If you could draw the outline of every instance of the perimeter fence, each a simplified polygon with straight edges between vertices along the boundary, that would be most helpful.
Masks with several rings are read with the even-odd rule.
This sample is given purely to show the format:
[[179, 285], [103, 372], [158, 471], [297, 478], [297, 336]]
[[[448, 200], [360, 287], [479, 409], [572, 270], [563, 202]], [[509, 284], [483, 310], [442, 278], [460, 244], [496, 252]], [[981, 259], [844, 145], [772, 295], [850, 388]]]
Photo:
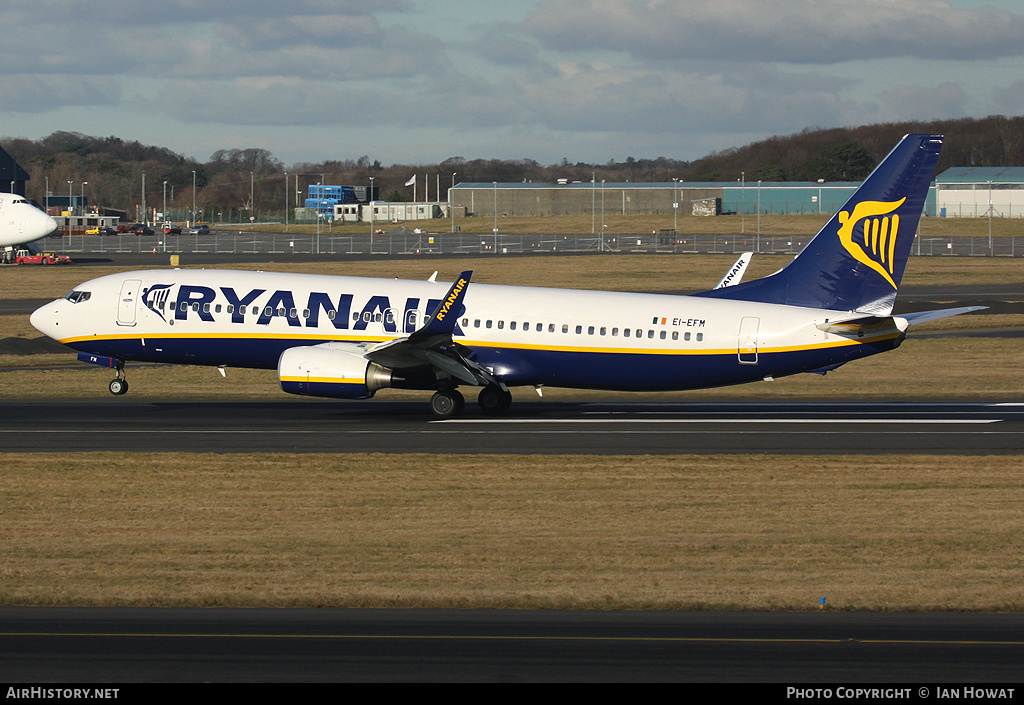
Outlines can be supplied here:
[[[141, 236], [125, 233], [107, 236], [87, 235], [63, 236], [60, 248], [52, 238], [40, 242], [43, 249], [73, 253], [166, 253], [360, 255], [391, 255], [546, 254], [604, 252], [666, 254], [737, 254], [748, 251], [763, 254], [797, 254], [811, 237], [704, 234], [692, 235], [641, 234], [611, 236], [520, 234], [475, 235], [457, 233], [418, 233], [404, 229], [384, 234], [360, 234], [255, 232], [232, 228], [212, 230], [206, 235], [163, 235]], [[983, 256], [1024, 257], [1024, 237], [930, 237], [921, 235], [916, 239], [912, 253], [921, 256]]]

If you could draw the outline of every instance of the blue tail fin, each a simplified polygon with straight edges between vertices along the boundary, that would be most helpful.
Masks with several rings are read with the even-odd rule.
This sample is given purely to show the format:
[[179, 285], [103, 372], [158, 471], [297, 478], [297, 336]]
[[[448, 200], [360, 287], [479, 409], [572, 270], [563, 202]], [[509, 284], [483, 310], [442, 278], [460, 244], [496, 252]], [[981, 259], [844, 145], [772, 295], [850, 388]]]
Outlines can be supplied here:
[[942, 144], [942, 136], [912, 134], [904, 137], [863, 183], [843, 207], [787, 266], [770, 276], [730, 287], [704, 292], [700, 296], [882, 314], [890, 313], [909, 255]]

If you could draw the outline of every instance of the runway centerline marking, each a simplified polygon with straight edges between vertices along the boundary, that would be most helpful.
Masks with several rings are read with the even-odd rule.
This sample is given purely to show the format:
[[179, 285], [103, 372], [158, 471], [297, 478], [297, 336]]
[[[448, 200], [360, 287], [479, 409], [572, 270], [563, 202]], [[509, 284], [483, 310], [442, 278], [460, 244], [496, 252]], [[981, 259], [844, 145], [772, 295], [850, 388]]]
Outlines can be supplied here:
[[971, 424], [989, 424], [1002, 422], [1004, 419], [895, 419], [889, 418], [867, 419], [862, 418], [852, 419], [847, 418], [831, 419], [809, 418], [724, 418], [672, 419], [620, 418], [558, 419], [452, 419], [436, 420], [429, 422], [448, 424], [458, 423], [471, 424], [522, 424], [567, 423], [590, 424], [611, 423], [618, 424], [635, 423], [646, 424], [655, 423], [678, 424], [854, 424], [907, 424], [930, 425]]

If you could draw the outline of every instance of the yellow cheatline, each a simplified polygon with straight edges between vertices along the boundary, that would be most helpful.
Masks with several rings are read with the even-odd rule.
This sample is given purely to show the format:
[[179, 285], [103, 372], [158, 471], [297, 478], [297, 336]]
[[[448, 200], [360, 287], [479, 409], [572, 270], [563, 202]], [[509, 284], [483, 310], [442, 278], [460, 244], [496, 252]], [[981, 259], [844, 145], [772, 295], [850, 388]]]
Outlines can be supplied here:
[[[525, 344], [491, 341], [463, 340], [458, 342], [469, 347], [482, 347], [498, 349], [533, 350], [559, 352], [675, 356], [707, 356], [736, 354], [736, 348], [691, 349], [603, 347]], [[313, 334], [227, 334], [183, 333], [159, 335], [159, 339], [206, 339], [219, 338], [294, 341], [298, 340], [317, 341], [361, 343], [387, 342], [398, 337], [368, 336], [329, 337]], [[805, 351], [879, 342], [896, 338], [899, 332], [856, 339], [847, 339], [802, 345], [788, 346], [759, 345], [758, 353], [773, 353]], [[59, 340], [63, 344], [90, 341], [131, 340], [139, 336], [123, 334], [103, 336], [81, 336]]]

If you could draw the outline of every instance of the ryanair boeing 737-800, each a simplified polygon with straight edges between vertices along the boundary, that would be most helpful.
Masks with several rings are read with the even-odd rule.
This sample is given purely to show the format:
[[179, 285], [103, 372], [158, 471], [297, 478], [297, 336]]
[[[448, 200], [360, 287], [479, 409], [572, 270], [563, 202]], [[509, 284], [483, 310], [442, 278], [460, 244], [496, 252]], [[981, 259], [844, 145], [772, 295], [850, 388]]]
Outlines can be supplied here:
[[[511, 404], [510, 386], [548, 386], [630, 391], [680, 390], [735, 384], [806, 372], [824, 373], [849, 361], [897, 348], [910, 324], [976, 310], [961, 308], [893, 316], [892, 311], [941, 146], [942, 136], [908, 135], [896, 146], [843, 207], [787, 266], [766, 278], [737, 284], [729, 274], [715, 289], [692, 296], [681, 296], [473, 284], [468, 270], [450, 283], [264, 272], [163, 269], [109, 275], [86, 282], [61, 299], [35, 310], [30, 320], [39, 331], [80, 351], [79, 359], [116, 369], [110, 392], [125, 394], [124, 362], [135, 361], [277, 369], [282, 390], [294, 394], [362, 400], [387, 387], [435, 391], [430, 404], [434, 414], [444, 418], [461, 412], [465, 400], [458, 387], [480, 387], [478, 402], [485, 412], [502, 412]], [[739, 276], [746, 258], [736, 264]]]

